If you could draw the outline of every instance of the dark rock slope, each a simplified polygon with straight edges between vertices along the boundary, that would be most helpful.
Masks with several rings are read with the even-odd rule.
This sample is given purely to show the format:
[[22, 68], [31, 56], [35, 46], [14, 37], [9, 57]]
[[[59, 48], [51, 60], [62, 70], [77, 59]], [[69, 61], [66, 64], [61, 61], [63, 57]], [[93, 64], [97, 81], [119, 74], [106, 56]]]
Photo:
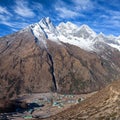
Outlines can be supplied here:
[[[85, 93], [94, 91], [99, 89], [117, 78], [120, 78], [120, 52], [108, 46], [104, 46], [103, 52], [88, 52], [83, 50], [78, 47], [71, 45], [62, 43], [58, 44], [47, 39], [47, 48], [41, 47], [37, 44], [35, 39], [30, 30], [23, 30], [17, 33], [4, 37], [0, 38], [0, 98], [10, 98], [20, 94], [35, 92], [43, 92], [56, 91], [62, 93]], [[109, 50], [109, 52], [104, 50]]]

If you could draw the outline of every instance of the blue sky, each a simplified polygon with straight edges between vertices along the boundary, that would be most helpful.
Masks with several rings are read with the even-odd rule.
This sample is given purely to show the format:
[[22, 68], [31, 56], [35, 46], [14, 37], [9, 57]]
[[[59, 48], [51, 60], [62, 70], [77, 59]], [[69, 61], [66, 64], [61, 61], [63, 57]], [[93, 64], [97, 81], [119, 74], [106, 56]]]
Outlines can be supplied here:
[[117, 36], [120, 35], [120, 0], [0, 0], [0, 36], [3, 36], [17, 31], [33, 23], [38, 22], [41, 18], [46, 17], [50, 17], [54, 24], [57, 25], [61, 22], [64, 22], [69, 21], [74, 23], [78, 25], [79, 26], [83, 24], [86, 24], [92, 28], [96, 33], [102, 32], [107, 35], [112, 34]]

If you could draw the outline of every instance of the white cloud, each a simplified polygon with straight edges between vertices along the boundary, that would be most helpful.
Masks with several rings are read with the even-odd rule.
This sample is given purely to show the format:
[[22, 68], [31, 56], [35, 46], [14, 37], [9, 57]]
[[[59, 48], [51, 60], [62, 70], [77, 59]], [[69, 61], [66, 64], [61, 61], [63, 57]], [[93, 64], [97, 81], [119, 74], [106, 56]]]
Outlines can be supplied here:
[[19, 21], [21, 22], [17, 21], [19, 22], [11, 22], [11, 20], [9, 16], [0, 15], [0, 24], [3, 24], [10, 27], [11, 29], [15, 28], [20, 29], [25, 27], [29, 25], [31, 23], [27, 22]]
[[13, 25], [13, 27], [17, 29], [21, 29], [26, 27], [31, 24], [27, 22], [14, 22]]
[[10, 18], [9, 16], [1, 15], [0, 13], [0, 24], [8, 25], [6, 26], [12, 27], [12, 24], [9, 22]]
[[35, 15], [36, 14], [32, 11], [33, 10], [28, 7], [28, 2], [21, 0], [16, 0], [16, 6], [14, 8], [15, 13], [16, 13], [21, 16], [24, 17], [34, 17]]
[[[68, 4], [61, 0], [58, 0], [54, 6], [55, 9], [57, 14], [60, 18], [72, 18], [80, 16], [85, 16], [83, 14], [78, 11], [77, 10], [76, 6], [74, 5], [72, 5], [72, 6]], [[75, 8], [75, 9], [74, 10], [74, 8]]]
[[72, 1], [75, 6], [76, 11], [79, 11], [90, 10], [94, 8], [93, 3], [89, 0], [72, 0]]
[[60, 12], [59, 13], [59, 17], [64, 18], [71, 18], [79, 15], [79, 13], [73, 11], [63, 7], [64, 8], [56, 8], [56, 11]]
[[100, 18], [105, 19], [109, 19], [109, 17], [110, 16], [106, 15], [103, 14], [99, 16]]
[[0, 13], [8, 13], [8, 11], [6, 10], [7, 9], [1, 6], [0, 7]]
[[106, 10], [107, 13], [113, 16], [120, 16], [120, 12], [119, 11], [111, 10]]
[[32, 8], [35, 10], [39, 11], [43, 10], [43, 7], [41, 3], [36, 2], [32, 2]]
[[0, 21], [4, 21], [9, 19], [9, 17], [8, 16], [4, 17], [6, 16], [0, 14]]
[[1, 21], [0, 23], [1, 23], [10, 27], [13, 27], [12, 23], [11, 23], [7, 21]]
[[106, 22], [109, 26], [109, 27], [113, 28], [113, 26], [116, 27], [120, 27], [120, 20], [115, 20], [111, 19]]
[[7, 26], [12, 27], [12, 24], [9, 22], [10, 18], [12, 15], [7, 9], [7, 8], [0, 6], [0, 24], [3, 24]]
[[0, 14], [6, 14], [11, 15], [11, 13], [4, 7], [0, 6]]
[[[105, 24], [111, 26], [109, 27], [114, 27], [112, 26], [116, 27], [120, 27], [120, 12], [118, 11], [110, 10], [106, 10], [106, 12], [107, 14], [103, 16], [105, 16], [104, 19], [104, 23], [107, 23]], [[102, 16], [102, 15], [101, 14], [101, 16]]]

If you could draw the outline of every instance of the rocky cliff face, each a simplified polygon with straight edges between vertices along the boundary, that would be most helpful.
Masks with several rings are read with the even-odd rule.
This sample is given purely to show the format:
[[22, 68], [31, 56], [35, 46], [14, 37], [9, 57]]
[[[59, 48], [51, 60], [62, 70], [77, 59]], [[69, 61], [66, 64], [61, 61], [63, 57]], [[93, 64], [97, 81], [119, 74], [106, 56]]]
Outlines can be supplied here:
[[55, 36], [59, 36], [59, 34], [49, 19], [47, 17], [46, 22], [41, 21], [39, 24], [31, 25], [27, 28], [16, 33], [2, 38], [0, 38], [0, 90], [1, 98], [9, 98], [14, 97], [19, 94], [35, 92], [46, 92], [53, 91], [63, 93], [86, 93], [94, 91], [99, 89], [117, 78], [120, 78], [120, 53], [118, 50], [111, 47], [105, 43], [98, 41], [94, 43], [94, 47], [95, 51], [90, 51], [82, 49], [78, 46], [64, 42], [56, 38], [54, 39]]
[[[100, 54], [101, 55], [91, 52], [87, 52], [83, 50], [78, 47], [68, 44], [59, 45], [55, 45], [55, 43], [50, 42], [48, 48], [50, 53], [53, 58], [54, 64], [55, 77], [58, 88], [57, 90], [58, 92], [67, 93], [86, 93], [94, 91], [99, 89], [103, 87], [107, 84], [109, 83], [116, 78], [119, 78], [120, 66], [118, 63], [119, 63], [120, 55], [119, 56], [120, 53], [115, 50], [113, 53], [111, 49], [110, 51], [112, 55], [115, 55], [114, 58], [110, 55], [106, 56], [109, 60], [109, 62]], [[101, 53], [104, 54], [104, 52]], [[108, 58], [111, 57], [113, 58]]]

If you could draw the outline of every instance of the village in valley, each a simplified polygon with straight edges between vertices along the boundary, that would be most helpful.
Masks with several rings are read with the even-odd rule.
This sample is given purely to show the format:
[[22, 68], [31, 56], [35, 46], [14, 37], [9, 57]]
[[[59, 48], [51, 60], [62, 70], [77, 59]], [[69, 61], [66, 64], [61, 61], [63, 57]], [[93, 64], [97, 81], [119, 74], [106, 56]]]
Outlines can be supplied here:
[[15, 100], [17, 101], [27, 103], [27, 107], [26, 108], [16, 107], [15, 111], [8, 113], [1, 113], [0, 115], [0, 119], [17, 120], [31, 119], [38, 118], [46, 118], [56, 114], [72, 106], [73, 105], [77, 104], [83, 101], [88, 97], [95, 93], [87, 94], [76, 95], [68, 94], [62, 94], [54, 93], [50, 92], [52, 93], [40, 93], [28, 94], [19, 96], [19, 98]]

